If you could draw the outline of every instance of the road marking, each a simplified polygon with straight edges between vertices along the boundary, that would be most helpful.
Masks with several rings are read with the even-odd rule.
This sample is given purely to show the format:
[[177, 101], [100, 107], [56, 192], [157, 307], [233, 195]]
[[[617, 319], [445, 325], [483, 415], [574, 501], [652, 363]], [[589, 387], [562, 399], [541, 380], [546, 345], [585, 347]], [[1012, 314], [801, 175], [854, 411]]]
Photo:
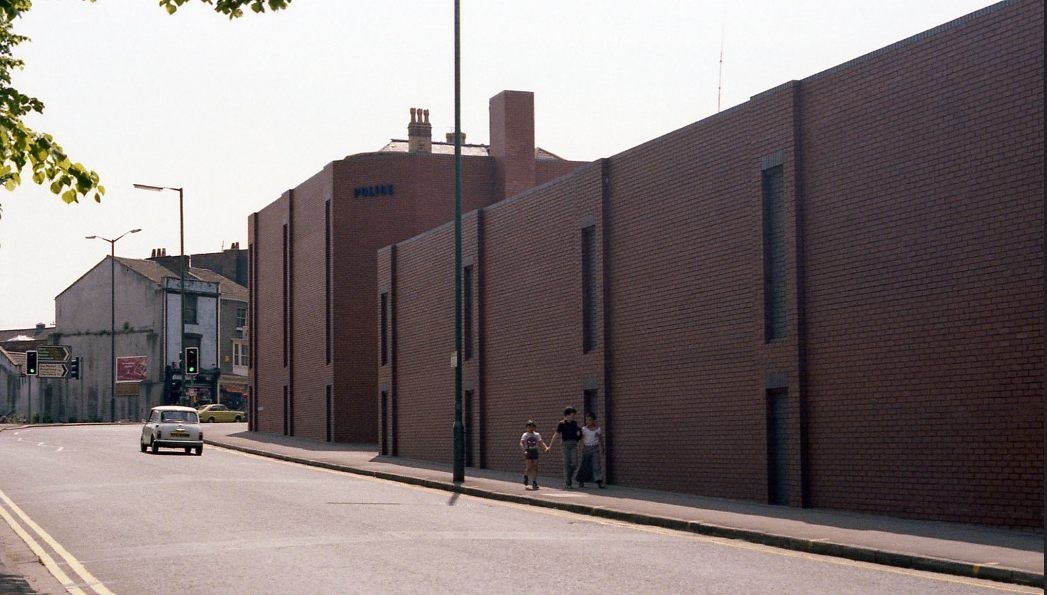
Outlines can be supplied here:
[[0, 507], [0, 514], [16, 533], [30, 548], [37, 556], [48, 570], [62, 585], [70, 593], [74, 595], [86, 595], [65, 573], [54, 560], [36, 541], [3, 507]]
[[[87, 585], [99, 595], [114, 595], [111, 591], [88, 571], [84, 566], [45, 531], [30, 518], [0, 489], [0, 499], [30, 528], [67, 563], [70, 568], [82, 579], [83, 583]], [[67, 577], [56, 564], [53, 570], [49, 565], [48, 570], [73, 593], [69, 586], [70, 582]], [[4, 511], [4, 518], [18, 533], [17, 522], [12, 524], [13, 519]], [[22, 538], [30, 537], [26, 543], [32, 548], [29, 541], [36, 542], [27, 534]], [[56, 570], [64, 576], [64, 580], [54, 571]], [[41, 549], [43, 557], [48, 555]]]

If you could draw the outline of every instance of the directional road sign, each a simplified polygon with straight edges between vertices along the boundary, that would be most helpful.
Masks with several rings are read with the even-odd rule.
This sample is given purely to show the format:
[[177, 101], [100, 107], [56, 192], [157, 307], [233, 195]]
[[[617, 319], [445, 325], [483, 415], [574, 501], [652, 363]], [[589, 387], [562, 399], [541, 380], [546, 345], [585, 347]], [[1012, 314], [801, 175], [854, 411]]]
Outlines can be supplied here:
[[71, 358], [71, 347], [63, 345], [39, 345], [36, 349], [38, 356], [38, 377], [45, 378], [65, 378], [68, 373], [68, 367], [67, 363]]
[[66, 377], [68, 370], [67, 364], [57, 363], [40, 363], [38, 369], [38, 377], [45, 378], [62, 378]]
[[58, 345], [40, 345], [35, 348], [38, 353], [39, 362], [42, 364], [47, 363], [63, 363], [70, 360], [71, 350], [70, 346]]

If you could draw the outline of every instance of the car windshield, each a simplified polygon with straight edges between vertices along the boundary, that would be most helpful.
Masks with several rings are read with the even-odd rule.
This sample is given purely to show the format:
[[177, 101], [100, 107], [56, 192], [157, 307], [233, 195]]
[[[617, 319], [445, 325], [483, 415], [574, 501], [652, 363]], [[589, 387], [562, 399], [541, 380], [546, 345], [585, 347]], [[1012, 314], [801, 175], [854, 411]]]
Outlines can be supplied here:
[[161, 418], [161, 422], [172, 423], [197, 423], [197, 415], [195, 412], [181, 411], [167, 411], [162, 413]]

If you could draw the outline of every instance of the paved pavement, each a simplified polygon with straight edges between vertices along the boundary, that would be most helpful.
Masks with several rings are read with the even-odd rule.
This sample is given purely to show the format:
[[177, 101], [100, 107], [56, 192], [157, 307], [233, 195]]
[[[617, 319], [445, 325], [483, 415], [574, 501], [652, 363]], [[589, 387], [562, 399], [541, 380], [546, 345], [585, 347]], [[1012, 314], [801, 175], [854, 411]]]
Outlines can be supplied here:
[[907, 520], [819, 509], [800, 509], [615, 486], [599, 489], [591, 483], [583, 489], [564, 490], [561, 479], [547, 474], [540, 490], [524, 489], [520, 474], [468, 468], [464, 483], [454, 484], [450, 466], [378, 455], [376, 445], [336, 444], [246, 431], [246, 424], [219, 424], [206, 426], [205, 439], [210, 444], [280, 459], [497, 500], [520, 503], [764, 544], [781, 548], [907, 568], [999, 581], [1044, 588], [1044, 533], [1018, 532], [939, 522]]

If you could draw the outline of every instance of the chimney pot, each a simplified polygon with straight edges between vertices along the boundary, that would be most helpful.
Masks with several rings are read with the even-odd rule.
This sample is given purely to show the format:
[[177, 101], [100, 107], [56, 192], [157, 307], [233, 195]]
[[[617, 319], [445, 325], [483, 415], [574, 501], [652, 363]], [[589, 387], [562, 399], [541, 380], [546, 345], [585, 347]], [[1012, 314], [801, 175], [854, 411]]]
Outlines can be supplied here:
[[420, 108], [411, 108], [411, 122], [408, 127], [408, 153], [432, 153], [432, 128], [429, 122], [429, 110]]

